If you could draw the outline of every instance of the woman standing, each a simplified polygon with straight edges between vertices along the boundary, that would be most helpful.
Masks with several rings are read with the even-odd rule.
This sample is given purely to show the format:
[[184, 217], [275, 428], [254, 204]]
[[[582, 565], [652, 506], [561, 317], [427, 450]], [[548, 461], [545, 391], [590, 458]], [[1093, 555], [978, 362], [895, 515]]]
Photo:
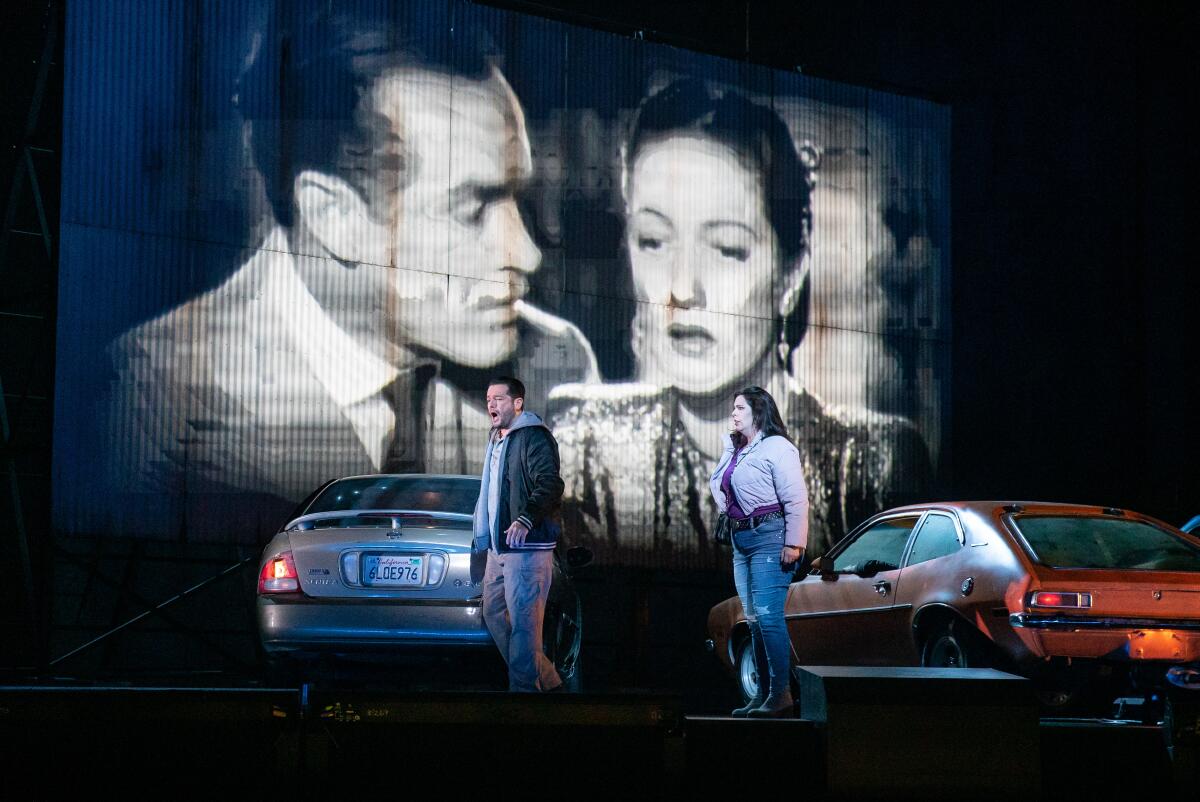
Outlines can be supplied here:
[[750, 628], [758, 678], [758, 695], [745, 706], [733, 711], [733, 716], [778, 717], [791, 715], [793, 701], [790, 689], [790, 643], [783, 611], [790, 581], [804, 553], [808, 532], [808, 498], [798, 448], [791, 442], [773, 397], [765, 390], [754, 385], [739, 391], [734, 400], [731, 416], [734, 431], [724, 437], [725, 450], [710, 478], [710, 490], [719, 510], [730, 518], [733, 531], [733, 568], [735, 584]]

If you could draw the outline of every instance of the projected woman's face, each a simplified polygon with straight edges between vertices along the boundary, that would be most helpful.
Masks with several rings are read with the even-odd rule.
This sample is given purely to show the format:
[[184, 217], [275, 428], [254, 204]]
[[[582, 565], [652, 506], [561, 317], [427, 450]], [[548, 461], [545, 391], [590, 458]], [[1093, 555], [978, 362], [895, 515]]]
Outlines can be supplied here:
[[641, 305], [637, 319], [641, 379], [697, 395], [715, 394], [737, 381], [757, 365], [772, 343], [779, 306], [778, 239], [768, 219], [759, 175], [746, 168], [731, 149], [709, 139], [679, 135], [643, 146], [636, 155], [628, 177], [626, 241], [634, 283]]

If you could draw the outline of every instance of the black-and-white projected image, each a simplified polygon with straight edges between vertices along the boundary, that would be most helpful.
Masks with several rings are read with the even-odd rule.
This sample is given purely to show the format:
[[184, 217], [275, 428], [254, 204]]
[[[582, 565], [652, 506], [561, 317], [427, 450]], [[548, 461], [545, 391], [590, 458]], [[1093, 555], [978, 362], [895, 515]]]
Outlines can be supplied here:
[[607, 564], [685, 569], [725, 566], [728, 557], [711, 541], [716, 512], [707, 487], [737, 390], [755, 384], [771, 392], [801, 453], [811, 504], [810, 551], [818, 553], [867, 516], [895, 503], [927, 499], [948, 456], [949, 114], [935, 104], [739, 63], [466, 3], [241, 1], [228, 8], [157, 6], [115, 16], [106, 2], [78, 2], [69, 7], [60, 307], [54, 522], [62, 533], [253, 544], [268, 536], [303, 498], [329, 478], [378, 472], [479, 474], [490, 423], [482, 400], [490, 377], [516, 374], [530, 388], [526, 406], [549, 422], [561, 447], [565, 542], [589, 546]]

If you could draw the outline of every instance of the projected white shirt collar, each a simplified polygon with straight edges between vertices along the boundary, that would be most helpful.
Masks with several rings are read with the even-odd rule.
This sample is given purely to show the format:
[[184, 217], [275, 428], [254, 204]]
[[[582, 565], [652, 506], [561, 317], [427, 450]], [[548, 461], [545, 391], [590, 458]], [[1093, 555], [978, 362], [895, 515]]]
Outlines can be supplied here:
[[285, 331], [312, 374], [349, 420], [376, 468], [381, 467], [384, 457], [384, 438], [395, 426], [395, 414], [380, 392], [400, 374], [395, 367], [364, 348], [332, 320], [308, 290], [295, 271], [284, 231], [276, 228], [260, 247], [266, 266], [262, 298], [281, 321]]

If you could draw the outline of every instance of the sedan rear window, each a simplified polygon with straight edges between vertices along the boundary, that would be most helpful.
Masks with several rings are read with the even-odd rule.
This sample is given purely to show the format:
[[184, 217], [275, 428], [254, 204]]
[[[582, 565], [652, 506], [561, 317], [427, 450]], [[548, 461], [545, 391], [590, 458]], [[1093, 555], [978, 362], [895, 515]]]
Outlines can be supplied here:
[[480, 489], [479, 479], [413, 476], [409, 477], [374, 477], [346, 479], [331, 484], [308, 507], [305, 514], [346, 510], [409, 510], [427, 512], [445, 512], [472, 515]]
[[1177, 535], [1147, 523], [1125, 519], [1077, 516], [1020, 516], [1012, 519], [1039, 562], [1056, 568], [1085, 568], [1181, 571], [1200, 571], [1200, 548]]

